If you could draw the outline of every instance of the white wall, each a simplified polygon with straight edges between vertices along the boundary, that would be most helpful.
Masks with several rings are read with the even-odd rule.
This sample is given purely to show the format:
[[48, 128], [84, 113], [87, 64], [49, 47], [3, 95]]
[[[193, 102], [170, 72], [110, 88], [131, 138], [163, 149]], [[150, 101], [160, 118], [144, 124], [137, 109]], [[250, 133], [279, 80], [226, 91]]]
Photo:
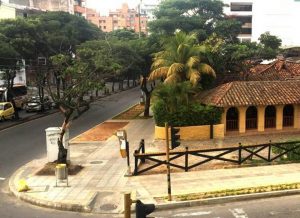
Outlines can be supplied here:
[[[223, 0], [224, 3], [230, 4], [230, 2], [253, 2], [252, 21], [252, 41], [258, 41], [259, 36], [263, 33], [269, 31], [273, 35], [275, 35], [282, 39], [282, 46], [300, 46], [300, 30], [299, 26], [300, 18], [300, 1], [294, 0]], [[245, 15], [250, 12], [230, 12], [230, 9], [224, 7], [224, 13], [232, 15], [234, 14], [239, 15]]]

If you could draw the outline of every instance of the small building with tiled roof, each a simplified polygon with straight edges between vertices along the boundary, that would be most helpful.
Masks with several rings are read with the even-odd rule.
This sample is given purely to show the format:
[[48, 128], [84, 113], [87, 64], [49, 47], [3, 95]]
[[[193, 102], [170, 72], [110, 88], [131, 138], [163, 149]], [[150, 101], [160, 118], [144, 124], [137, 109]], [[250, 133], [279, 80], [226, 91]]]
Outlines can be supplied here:
[[250, 130], [253, 131], [263, 132], [267, 129], [279, 130], [286, 129], [300, 129], [300, 80], [281, 80], [277, 81], [236, 81], [223, 84], [211, 90], [205, 91], [198, 96], [200, 102], [207, 105], [211, 105], [224, 108], [224, 111], [222, 115], [222, 124], [224, 124], [225, 132], [236, 131], [240, 133], [244, 133]]
[[283, 59], [279, 59], [269, 64], [260, 64], [250, 69], [250, 72], [246, 75], [246, 79], [244, 80], [251, 81], [259, 81], [282, 80], [299, 79], [300, 77], [300, 63]]

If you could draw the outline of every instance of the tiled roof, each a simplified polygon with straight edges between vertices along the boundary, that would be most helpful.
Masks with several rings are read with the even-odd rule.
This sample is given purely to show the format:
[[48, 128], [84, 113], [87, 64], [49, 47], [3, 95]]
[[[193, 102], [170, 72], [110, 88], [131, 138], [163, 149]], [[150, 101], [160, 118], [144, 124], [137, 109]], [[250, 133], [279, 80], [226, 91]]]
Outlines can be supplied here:
[[273, 62], [273, 63], [265, 65], [260, 64], [252, 68], [247, 76], [247, 81], [263, 81], [270, 80], [286, 80], [290, 79], [299, 78], [300, 76], [300, 65], [299, 63], [284, 61], [286, 60], [277, 60]]
[[213, 105], [221, 107], [241, 106], [262, 105], [271, 105], [294, 104], [300, 104], [300, 80], [289, 80], [287, 81], [236, 81], [224, 84], [217, 87], [211, 90], [205, 91], [197, 96], [200, 102], [204, 104]]

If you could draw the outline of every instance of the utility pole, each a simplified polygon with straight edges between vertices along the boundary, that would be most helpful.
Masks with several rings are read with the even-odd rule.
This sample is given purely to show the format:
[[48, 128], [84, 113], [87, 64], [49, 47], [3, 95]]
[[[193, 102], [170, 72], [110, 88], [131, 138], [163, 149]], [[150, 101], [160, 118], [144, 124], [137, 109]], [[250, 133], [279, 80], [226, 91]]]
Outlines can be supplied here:
[[166, 144], [166, 154], [167, 170], [167, 174], [168, 190], [168, 201], [172, 201], [171, 190], [171, 184], [170, 169], [170, 165], [169, 150], [170, 150], [169, 145], [169, 130], [168, 130], [169, 128], [168, 123], [165, 123], [165, 128]]
[[141, 6], [142, 0], [140, 0], [140, 2], [138, 8], [138, 23], [139, 27], [138, 25], [139, 29], [139, 38], [141, 38], [141, 14], [140, 9], [141, 11]]

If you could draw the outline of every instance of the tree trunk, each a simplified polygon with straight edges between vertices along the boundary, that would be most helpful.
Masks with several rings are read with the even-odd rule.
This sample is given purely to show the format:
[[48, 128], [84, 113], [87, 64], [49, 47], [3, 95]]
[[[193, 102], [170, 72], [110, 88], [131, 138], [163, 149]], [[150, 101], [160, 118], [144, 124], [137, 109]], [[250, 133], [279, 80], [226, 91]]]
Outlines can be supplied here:
[[144, 117], [148, 117], [150, 114], [150, 106], [151, 94], [153, 90], [153, 86], [151, 84], [151, 88], [152, 89], [148, 90], [147, 85], [147, 80], [145, 76], [144, 75], [141, 83], [141, 89], [144, 93], [146, 98], [145, 101]]
[[115, 80], [113, 78], [112, 83], [112, 92], [115, 92]]
[[57, 163], [61, 163], [66, 164], [67, 162], [67, 154], [68, 150], [64, 148], [63, 143], [63, 138], [65, 134], [67, 128], [68, 128], [70, 120], [70, 118], [73, 112], [71, 109], [70, 111], [68, 111], [64, 112], [65, 117], [61, 130], [60, 137], [58, 139], [58, 150], [59, 148], [58, 154]]
[[128, 75], [127, 82], [127, 89], [129, 89], [130, 85], [130, 79]]

